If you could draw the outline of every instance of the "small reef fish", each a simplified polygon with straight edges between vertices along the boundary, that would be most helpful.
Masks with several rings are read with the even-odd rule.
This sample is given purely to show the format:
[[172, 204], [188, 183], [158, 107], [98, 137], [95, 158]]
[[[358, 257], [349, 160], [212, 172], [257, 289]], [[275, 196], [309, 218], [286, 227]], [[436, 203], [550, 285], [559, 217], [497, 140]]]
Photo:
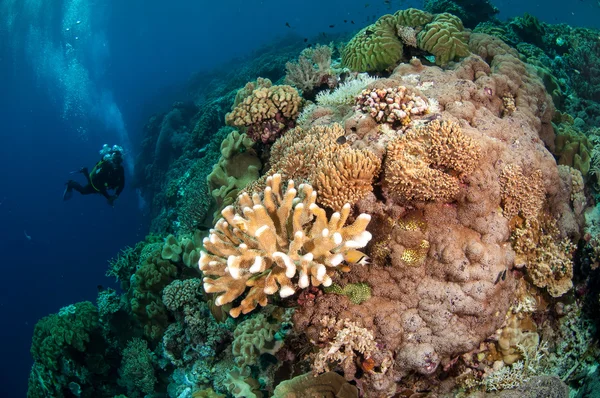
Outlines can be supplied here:
[[286, 27], [291, 28], [291, 26], [288, 21], [287, 23], [286, 21], [285, 25]]
[[336, 140], [337, 143], [341, 145], [345, 144], [347, 140], [345, 135], [341, 135], [343, 136], [338, 137]]
[[329, 28], [333, 28], [336, 26], [332, 24], [333, 25], [329, 25]]
[[350, 250], [345, 254], [344, 258], [347, 262], [361, 265], [365, 265], [369, 264], [369, 257], [365, 254], [357, 250]]
[[499, 272], [496, 279], [494, 283], [495, 284], [499, 283], [500, 280], [504, 281], [506, 279], [507, 269], [503, 269], [505, 270]]

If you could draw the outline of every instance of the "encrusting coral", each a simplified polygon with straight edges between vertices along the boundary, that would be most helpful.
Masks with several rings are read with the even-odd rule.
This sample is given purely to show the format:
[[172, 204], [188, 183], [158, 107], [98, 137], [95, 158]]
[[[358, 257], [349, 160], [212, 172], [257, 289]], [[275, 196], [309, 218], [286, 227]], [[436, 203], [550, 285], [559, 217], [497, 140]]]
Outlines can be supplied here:
[[469, 137], [464, 135], [457, 124], [451, 122], [434, 120], [426, 126], [413, 129], [388, 144], [384, 178], [384, 187], [391, 195], [406, 201], [412, 200], [425, 201], [451, 201], [459, 191], [461, 179], [473, 172], [480, 156], [480, 149], [476, 142]]
[[349, 267], [343, 264], [348, 256], [356, 257], [357, 249], [364, 247], [372, 237], [366, 229], [371, 217], [366, 214], [359, 215], [352, 224], [344, 226], [350, 214], [350, 205], [343, 206], [340, 213], [334, 213], [328, 220], [324, 209], [315, 204], [317, 194], [309, 184], [303, 184], [298, 187], [300, 194], [299, 198], [293, 181], [289, 181], [286, 188], [282, 187], [281, 175], [275, 174], [267, 179], [267, 185], [262, 198], [256, 193], [252, 198], [244, 192], [239, 199], [239, 207], [243, 215], [237, 214], [231, 205], [222, 210], [223, 217], [204, 241], [204, 248], [199, 263], [200, 270], [204, 272], [204, 290], [209, 293], [220, 293], [215, 302], [218, 306], [232, 302], [250, 288], [240, 305], [231, 309], [230, 314], [234, 317], [250, 312], [258, 305], [265, 306], [269, 296], [279, 291], [281, 297], [291, 296], [298, 289], [321, 285], [328, 286], [332, 283], [331, 276], [338, 271], [349, 271]]

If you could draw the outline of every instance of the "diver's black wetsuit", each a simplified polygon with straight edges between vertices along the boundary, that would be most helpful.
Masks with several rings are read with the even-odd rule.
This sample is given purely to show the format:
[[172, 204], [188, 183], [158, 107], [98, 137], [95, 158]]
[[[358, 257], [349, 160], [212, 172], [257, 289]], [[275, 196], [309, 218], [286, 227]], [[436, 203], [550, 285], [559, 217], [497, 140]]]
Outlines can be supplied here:
[[[72, 180], [67, 182], [67, 190], [75, 190], [84, 195], [99, 193], [106, 197], [111, 202], [118, 197], [124, 188], [125, 182], [125, 175], [123, 165], [115, 165], [111, 162], [102, 160], [96, 164], [91, 173], [88, 173], [87, 167], [80, 170], [85, 176], [87, 180], [87, 185], [83, 186], [77, 182]], [[115, 189], [115, 196], [110, 195], [108, 191], [108, 190]]]

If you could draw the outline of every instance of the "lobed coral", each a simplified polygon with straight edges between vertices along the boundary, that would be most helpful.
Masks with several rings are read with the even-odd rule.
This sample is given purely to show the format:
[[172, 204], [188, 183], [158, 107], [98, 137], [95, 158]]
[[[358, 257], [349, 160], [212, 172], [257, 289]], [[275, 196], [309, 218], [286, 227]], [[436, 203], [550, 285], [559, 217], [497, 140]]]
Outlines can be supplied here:
[[417, 37], [418, 47], [435, 55], [435, 63], [439, 65], [444, 65], [456, 58], [465, 57], [470, 54], [467, 36], [460, 19], [452, 14], [446, 13], [442, 13], [435, 16], [431, 22], [426, 25]]
[[216, 208], [213, 214], [213, 219], [216, 221], [219, 217], [221, 210], [235, 201], [240, 191], [250, 183], [258, 178], [262, 163], [253, 147], [255, 142], [246, 134], [237, 131], [233, 131], [222, 141], [220, 149], [221, 155], [218, 161], [213, 167], [212, 171], [207, 177], [207, 181], [209, 190], [216, 203]]
[[378, 19], [375, 24], [370, 25], [359, 32], [347, 43], [342, 53], [342, 60], [343, 64], [353, 71], [362, 72], [380, 72], [395, 66], [402, 57], [403, 51], [402, 43], [398, 39], [396, 33], [396, 20], [392, 15], [387, 15]]
[[245, 193], [239, 198], [239, 205], [242, 215], [236, 213], [233, 207], [229, 206], [222, 211], [223, 217], [204, 241], [204, 248], [199, 263], [200, 269], [204, 274], [204, 290], [209, 293], [221, 293], [214, 302], [219, 306], [233, 301], [250, 288], [240, 305], [231, 309], [230, 314], [234, 317], [250, 312], [258, 305], [266, 306], [268, 296], [279, 291], [280, 297], [289, 297], [299, 288], [331, 284], [331, 277], [336, 272], [350, 270], [343, 263], [347, 257], [366, 245], [371, 237], [366, 227], [371, 218], [365, 213], [357, 217], [353, 224], [344, 227], [350, 213], [350, 205], [343, 206], [341, 213], [334, 213], [328, 221], [324, 209], [315, 204], [317, 194], [309, 184], [299, 185], [301, 196], [297, 198], [297, 193], [293, 181], [289, 181], [286, 190], [281, 186], [281, 175], [275, 174], [267, 179], [267, 184], [262, 199], [257, 193], [251, 198]]

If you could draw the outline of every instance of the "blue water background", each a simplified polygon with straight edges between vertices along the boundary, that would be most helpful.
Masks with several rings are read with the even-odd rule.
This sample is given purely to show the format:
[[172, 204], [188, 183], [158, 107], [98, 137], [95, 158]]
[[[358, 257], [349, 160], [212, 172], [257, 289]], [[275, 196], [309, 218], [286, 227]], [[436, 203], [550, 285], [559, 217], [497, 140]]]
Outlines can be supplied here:
[[[193, 72], [212, 69], [231, 58], [245, 55], [279, 37], [294, 34], [300, 39], [326, 31], [358, 29], [366, 24], [366, 18], [411, 6], [421, 7], [421, 2], [392, 1], [390, 11], [382, 1], [270, 0], [230, 0], [217, 2], [173, 0], [84, 1], [2, 0], [0, 6], [0, 243], [1, 266], [0, 311], [2, 322], [0, 330], [0, 396], [24, 397], [31, 363], [29, 349], [33, 327], [39, 318], [71, 303], [83, 300], [95, 301], [98, 285], [117, 287], [114, 282], [104, 276], [108, 260], [126, 245], [133, 245], [144, 237], [149, 223], [134, 190], [127, 188], [112, 209], [101, 196], [83, 197], [76, 195], [67, 203], [60, 198], [70, 172], [82, 166], [94, 167], [102, 143], [127, 145], [129, 170], [145, 120], [154, 112], [163, 110], [179, 96], [178, 89]], [[493, 2], [501, 9], [500, 18], [506, 18], [528, 12], [547, 22], [600, 28], [600, 8], [596, 0], [566, 2], [505, 0]], [[354, 20], [357, 25], [343, 24], [343, 19]]]

